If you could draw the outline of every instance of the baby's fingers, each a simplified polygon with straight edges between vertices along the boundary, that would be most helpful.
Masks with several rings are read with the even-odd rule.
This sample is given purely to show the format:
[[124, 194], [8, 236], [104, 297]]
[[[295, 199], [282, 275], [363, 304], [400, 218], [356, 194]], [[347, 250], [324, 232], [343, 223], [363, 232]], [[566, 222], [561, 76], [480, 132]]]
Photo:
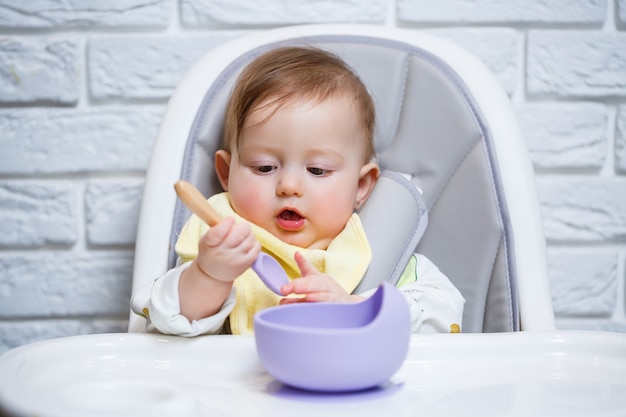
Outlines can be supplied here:
[[218, 246], [225, 240], [229, 233], [235, 221], [232, 217], [226, 217], [214, 226], [209, 229], [202, 239], [204, 244], [210, 247]]
[[279, 304], [282, 305], [293, 304], [307, 302], [306, 298], [304, 297], [285, 297], [280, 300]]
[[314, 275], [307, 277], [297, 278], [292, 280], [281, 288], [283, 295], [296, 294], [302, 296], [304, 301], [325, 301], [323, 294], [328, 291], [328, 286], [323, 276], [319, 275]]
[[228, 247], [251, 246], [252, 243], [256, 242], [256, 238], [252, 232], [250, 225], [246, 223], [235, 223], [231, 228], [226, 238], [226, 244]]
[[300, 270], [301, 276], [305, 277], [310, 275], [319, 274], [319, 271], [303, 256], [300, 252], [296, 252], [294, 258]]

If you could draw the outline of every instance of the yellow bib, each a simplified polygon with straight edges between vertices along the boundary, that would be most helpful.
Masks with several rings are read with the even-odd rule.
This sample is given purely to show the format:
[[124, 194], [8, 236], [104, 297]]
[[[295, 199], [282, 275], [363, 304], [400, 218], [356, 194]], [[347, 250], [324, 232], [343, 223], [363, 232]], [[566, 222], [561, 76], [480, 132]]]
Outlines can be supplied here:
[[[314, 249], [304, 249], [284, 242], [262, 228], [250, 223], [253, 232], [261, 244], [263, 251], [271, 255], [278, 260], [290, 279], [299, 278], [301, 274], [294, 259], [295, 251], [299, 252], [321, 272], [333, 277], [348, 293], [352, 292], [360, 282], [368, 267], [371, 260], [371, 250], [359, 217], [354, 213], [348, 221], [344, 229], [330, 244], [326, 250]], [[265, 308], [278, 305], [281, 298], [266, 287], [251, 268], [235, 280], [236, 294], [236, 305], [229, 317], [232, 334], [253, 334], [253, 318], [255, 313]], [[192, 215], [183, 228], [175, 246], [176, 251], [184, 262], [193, 260], [198, 255], [198, 243], [209, 227], [196, 216]], [[246, 221], [234, 212], [230, 204], [228, 193], [221, 193], [215, 195], [208, 200], [215, 209], [223, 216], [230, 216], [239, 221]]]

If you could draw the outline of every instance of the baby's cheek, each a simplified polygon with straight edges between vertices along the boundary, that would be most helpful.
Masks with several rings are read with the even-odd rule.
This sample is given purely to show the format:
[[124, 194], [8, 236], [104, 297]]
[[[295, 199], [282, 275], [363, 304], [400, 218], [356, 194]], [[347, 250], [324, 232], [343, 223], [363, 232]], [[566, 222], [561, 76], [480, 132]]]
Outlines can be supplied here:
[[266, 214], [267, 203], [263, 199], [257, 190], [250, 189], [248, 192], [243, 192], [231, 193], [231, 203], [235, 211], [241, 216], [247, 220], [259, 225], [260, 222]]
[[332, 198], [334, 194], [329, 194], [329, 196], [320, 196], [316, 201], [316, 212], [318, 214], [320, 221], [328, 231], [334, 234], [337, 234], [343, 230], [348, 220], [352, 215], [354, 211], [354, 203], [350, 200], [346, 198]]

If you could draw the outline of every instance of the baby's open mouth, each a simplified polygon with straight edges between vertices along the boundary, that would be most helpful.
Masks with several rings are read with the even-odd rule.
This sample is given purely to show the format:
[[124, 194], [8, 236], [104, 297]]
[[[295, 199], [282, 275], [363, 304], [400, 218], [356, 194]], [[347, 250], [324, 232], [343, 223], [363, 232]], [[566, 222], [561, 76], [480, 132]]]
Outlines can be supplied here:
[[297, 221], [302, 219], [303, 218], [299, 214], [294, 211], [290, 210], [285, 210], [280, 213], [279, 217], [284, 220], [287, 221]]
[[287, 209], [280, 212], [277, 218], [278, 223], [282, 229], [293, 231], [298, 230], [304, 225], [304, 218], [298, 213], [292, 210]]

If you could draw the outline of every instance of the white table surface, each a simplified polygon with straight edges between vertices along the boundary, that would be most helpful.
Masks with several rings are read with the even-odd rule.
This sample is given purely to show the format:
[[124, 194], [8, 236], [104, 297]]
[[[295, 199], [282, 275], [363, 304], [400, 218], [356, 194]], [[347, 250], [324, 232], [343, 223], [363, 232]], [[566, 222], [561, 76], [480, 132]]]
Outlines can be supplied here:
[[52, 417], [91, 416], [251, 416], [296, 417], [317, 416], [391, 416], [395, 417], [464, 416], [626, 416], [626, 334], [577, 331], [561, 331], [544, 333], [417, 335], [412, 337], [408, 355], [402, 367], [387, 383], [368, 391], [345, 394], [308, 393], [285, 387], [265, 372], [257, 356], [253, 337], [233, 336], [210, 336], [191, 339], [143, 334], [110, 334], [68, 337], [35, 343], [14, 349], [0, 356], [0, 405], [8, 415]]

